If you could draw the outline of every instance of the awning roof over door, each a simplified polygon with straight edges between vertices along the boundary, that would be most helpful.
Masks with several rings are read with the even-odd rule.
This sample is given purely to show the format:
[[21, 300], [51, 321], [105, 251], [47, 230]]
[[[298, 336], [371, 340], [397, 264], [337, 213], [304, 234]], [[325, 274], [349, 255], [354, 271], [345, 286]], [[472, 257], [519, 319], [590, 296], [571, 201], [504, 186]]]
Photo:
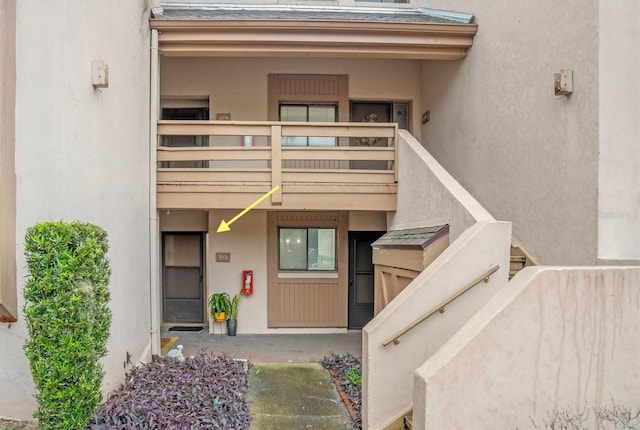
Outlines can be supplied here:
[[445, 236], [449, 231], [449, 225], [435, 226], [409, 229], [393, 230], [386, 233], [370, 245], [375, 249], [380, 248], [412, 248], [424, 250], [441, 237]]
[[169, 3], [153, 9], [150, 23], [152, 28], [159, 30], [159, 47], [161, 55], [170, 56], [273, 56], [386, 58], [409, 59], [459, 59], [465, 56], [477, 30], [473, 15], [428, 9], [414, 9], [358, 7], [334, 7], [283, 5], [202, 4]]

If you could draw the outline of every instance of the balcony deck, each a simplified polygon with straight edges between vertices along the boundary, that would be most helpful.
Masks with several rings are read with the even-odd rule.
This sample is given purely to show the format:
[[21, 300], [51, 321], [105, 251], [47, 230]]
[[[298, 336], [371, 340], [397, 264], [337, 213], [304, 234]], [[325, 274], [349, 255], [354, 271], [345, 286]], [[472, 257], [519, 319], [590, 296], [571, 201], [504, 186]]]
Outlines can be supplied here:
[[[363, 210], [392, 211], [396, 209], [397, 177], [397, 125], [388, 123], [315, 123], [235, 121], [158, 121], [157, 178], [157, 209], [237, 209], [245, 207], [278, 185], [280, 189], [257, 207], [264, 209], [311, 210]], [[179, 139], [201, 136], [200, 140], [205, 146], [166, 146], [166, 136]], [[309, 137], [320, 139], [324, 146], [292, 146], [293, 140]]]

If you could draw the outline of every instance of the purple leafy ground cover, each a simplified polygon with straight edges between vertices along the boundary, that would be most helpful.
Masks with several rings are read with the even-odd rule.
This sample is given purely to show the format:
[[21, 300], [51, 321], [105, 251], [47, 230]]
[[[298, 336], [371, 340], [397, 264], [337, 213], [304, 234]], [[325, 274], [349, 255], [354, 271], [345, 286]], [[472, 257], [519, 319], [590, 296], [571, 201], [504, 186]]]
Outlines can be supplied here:
[[350, 401], [356, 417], [352, 418], [351, 429], [362, 429], [361, 410], [361, 400], [362, 396], [361, 389], [361, 385], [354, 384], [353, 379], [346, 376], [357, 372], [361, 377], [361, 364], [359, 359], [350, 354], [339, 355], [332, 353], [322, 359], [321, 364], [323, 367], [333, 372], [340, 383], [342, 389]]
[[211, 356], [202, 351], [193, 357], [188, 357], [182, 362], [172, 358], [158, 357], [148, 364], [129, 371], [121, 388], [113, 393], [92, 418], [87, 429], [95, 430], [118, 429], [248, 429], [250, 422], [249, 408], [246, 400], [247, 392], [247, 376], [243, 363], [226, 356]]

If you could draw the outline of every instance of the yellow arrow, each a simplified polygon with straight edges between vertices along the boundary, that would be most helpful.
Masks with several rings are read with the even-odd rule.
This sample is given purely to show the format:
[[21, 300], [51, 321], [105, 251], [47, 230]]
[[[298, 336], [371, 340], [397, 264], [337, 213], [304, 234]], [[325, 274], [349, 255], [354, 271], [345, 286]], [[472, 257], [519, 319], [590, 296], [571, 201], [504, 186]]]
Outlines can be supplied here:
[[279, 189], [279, 186], [275, 186], [268, 192], [262, 196], [250, 205], [245, 209], [230, 220], [230, 221], [226, 222], [222, 220], [217, 230], [217, 233], [229, 231], [231, 230], [229, 226], [268, 197]]

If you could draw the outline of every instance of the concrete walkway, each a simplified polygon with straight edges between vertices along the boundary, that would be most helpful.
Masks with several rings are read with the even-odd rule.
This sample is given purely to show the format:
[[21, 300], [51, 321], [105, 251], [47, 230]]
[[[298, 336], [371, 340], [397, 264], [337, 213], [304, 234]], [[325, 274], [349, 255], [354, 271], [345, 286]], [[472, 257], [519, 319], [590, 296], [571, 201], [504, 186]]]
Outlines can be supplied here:
[[324, 357], [332, 352], [340, 355], [348, 353], [360, 358], [362, 354], [362, 336], [360, 331], [350, 331], [346, 333], [334, 334], [241, 334], [231, 337], [221, 334], [212, 335], [203, 330], [202, 332], [163, 332], [162, 337], [179, 337], [171, 346], [184, 345], [184, 355], [192, 355], [203, 349], [214, 354], [226, 353], [235, 358], [248, 359], [253, 362], [318, 362]]
[[256, 363], [249, 374], [249, 401], [252, 418], [251, 430], [315, 429], [320, 430], [344, 430], [350, 420], [346, 409], [339, 396], [335, 387], [326, 370], [316, 363]]
[[216, 326], [216, 334], [212, 335], [207, 332], [163, 332], [162, 336], [178, 337], [173, 344], [174, 349], [179, 344], [184, 345], [184, 355], [192, 355], [203, 349], [214, 354], [225, 353], [235, 358], [248, 359], [255, 364], [249, 374], [249, 397], [252, 419], [251, 430], [294, 430], [298, 429], [339, 430], [349, 429], [350, 418], [327, 371], [317, 363], [331, 352], [340, 355], [348, 353], [361, 358], [362, 350], [361, 332], [357, 331], [335, 334], [240, 334], [232, 338], [219, 332]]

